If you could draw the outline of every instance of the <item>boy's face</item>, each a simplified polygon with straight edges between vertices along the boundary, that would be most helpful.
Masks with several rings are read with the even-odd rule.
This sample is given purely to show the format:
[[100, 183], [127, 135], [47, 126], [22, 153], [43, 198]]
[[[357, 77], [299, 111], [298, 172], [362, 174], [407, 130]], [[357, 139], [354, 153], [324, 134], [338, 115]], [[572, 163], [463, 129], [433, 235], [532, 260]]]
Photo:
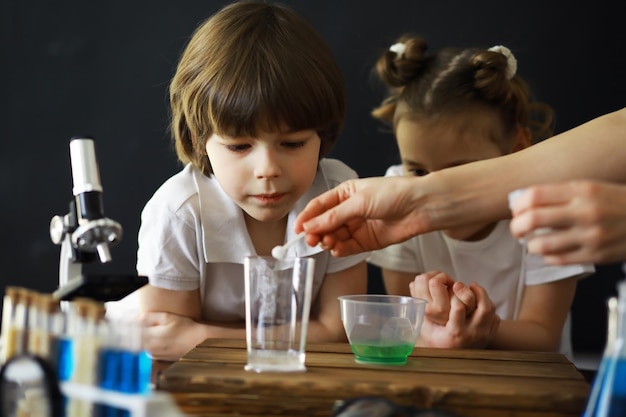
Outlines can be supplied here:
[[284, 219], [298, 199], [310, 188], [316, 175], [321, 141], [316, 132], [312, 130], [279, 133], [260, 132], [258, 137], [237, 137], [212, 135], [207, 142], [206, 149], [214, 174], [226, 194], [253, 219], [264, 222], [280, 221]]
[[[492, 138], [499, 132], [499, 122], [491, 112], [467, 112], [438, 118], [434, 121], [420, 119], [400, 118], [396, 125], [396, 137], [404, 169], [406, 175], [422, 176], [432, 172], [472, 162], [501, 156], [503, 151]], [[460, 240], [481, 240], [493, 229], [485, 224], [444, 231], [448, 236]]]

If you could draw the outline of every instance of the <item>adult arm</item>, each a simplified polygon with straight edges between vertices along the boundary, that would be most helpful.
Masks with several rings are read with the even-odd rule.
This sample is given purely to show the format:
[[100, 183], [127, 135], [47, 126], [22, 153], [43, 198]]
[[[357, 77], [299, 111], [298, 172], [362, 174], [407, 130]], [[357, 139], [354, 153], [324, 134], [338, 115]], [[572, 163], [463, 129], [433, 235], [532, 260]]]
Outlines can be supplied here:
[[625, 108], [605, 115], [518, 152], [442, 170], [420, 177], [367, 178], [347, 181], [312, 200], [296, 219], [295, 232], [306, 231], [308, 244], [313, 245], [320, 243], [335, 256], [343, 256], [360, 252], [379, 249], [425, 232], [503, 219], [510, 216], [507, 200], [508, 192], [536, 184], [585, 178], [608, 181], [626, 182], [626, 115]]

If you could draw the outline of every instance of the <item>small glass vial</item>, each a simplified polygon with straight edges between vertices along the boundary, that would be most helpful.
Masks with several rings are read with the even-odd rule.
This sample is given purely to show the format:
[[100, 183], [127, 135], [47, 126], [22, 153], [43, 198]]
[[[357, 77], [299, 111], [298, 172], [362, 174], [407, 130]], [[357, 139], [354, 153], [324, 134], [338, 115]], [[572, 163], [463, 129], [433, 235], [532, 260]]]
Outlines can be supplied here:
[[42, 326], [43, 318], [43, 314], [40, 308], [40, 298], [42, 294], [33, 291], [30, 295], [30, 302], [28, 310], [26, 330], [25, 351], [30, 354], [41, 356], [40, 352], [43, 329]]
[[143, 341], [143, 331], [142, 327], [138, 322], [132, 321], [126, 321], [119, 327], [123, 330], [121, 338], [122, 342], [121, 348], [121, 373], [122, 377], [118, 389], [123, 392], [133, 394], [149, 394], [150, 390], [151, 370], [151, 365], [152, 361], [148, 353], [144, 348]]
[[29, 352], [39, 356], [48, 361], [52, 364], [54, 369], [56, 369], [56, 360], [58, 355], [57, 348], [59, 339], [63, 330], [62, 324], [63, 316], [61, 310], [61, 303], [50, 294], [37, 294], [34, 306], [34, 314], [29, 315], [29, 319], [33, 324], [29, 325], [30, 329], [29, 346]]
[[[4, 300], [5, 305], [3, 309], [2, 350], [2, 358], [3, 362], [18, 354], [26, 353], [28, 345], [28, 334], [27, 330], [28, 322], [28, 318], [32, 296], [31, 290], [20, 287], [7, 287], [6, 294]], [[4, 314], [7, 314], [6, 320]]]
[[20, 350], [19, 342], [21, 339], [21, 334], [19, 334], [19, 330], [15, 325], [17, 305], [19, 304], [20, 295], [22, 291], [21, 287], [9, 286], [5, 288], [5, 294], [3, 298], [3, 313], [2, 315], [0, 363], [4, 363]]
[[[100, 347], [99, 333], [98, 331], [100, 322], [104, 316], [104, 304], [88, 299], [76, 299], [72, 302], [72, 306], [76, 314], [75, 331], [72, 336], [72, 352], [74, 365], [71, 380], [74, 383], [89, 386], [97, 386], [98, 358]], [[81, 400], [70, 398], [67, 404], [66, 413], [67, 417], [85, 417], [94, 415], [94, 405], [91, 401]]]

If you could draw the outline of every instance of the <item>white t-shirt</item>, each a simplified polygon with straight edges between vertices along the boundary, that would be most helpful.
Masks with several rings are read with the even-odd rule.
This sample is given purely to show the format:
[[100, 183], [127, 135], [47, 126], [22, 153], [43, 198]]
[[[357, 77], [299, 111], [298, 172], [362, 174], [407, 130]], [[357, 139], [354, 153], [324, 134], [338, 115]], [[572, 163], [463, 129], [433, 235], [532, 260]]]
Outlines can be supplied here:
[[[212, 321], [245, 321], [245, 304], [243, 263], [244, 257], [257, 255], [255, 249], [249, 237], [241, 208], [237, 206], [223, 190], [214, 176], [207, 177], [189, 163], [183, 170], [166, 181], [146, 204], [142, 213], [138, 241], [137, 271], [139, 275], [147, 276], [152, 286], [173, 290], [191, 291], [200, 288], [203, 318]], [[286, 231], [286, 241], [294, 237], [293, 226], [296, 217], [311, 199], [346, 180], [357, 177], [357, 173], [340, 161], [332, 159], [322, 159], [312, 187], [297, 202], [288, 215]], [[329, 252], [317, 247], [310, 247], [302, 239], [289, 248], [288, 256], [311, 257], [316, 260], [312, 299], [316, 298], [325, 275], [347, 269], [365, 260], [369, 253], [340, 258], [332, 257]], [[107, 314], [112, 317], [128, 314], [138, 306], [132, 295], [116, 304], [107, 304]]]
[[[485, 238], [479, 241], [462, 241], [453, 239], [438, 231], [416, 236], [404, 242], [371, 253], [368, 262], [386, 269], [417, 274], [434, 270], [442, 271], [454, 279], [468, 284], [474, 282], [486, 289], [489, 296], [496, 306], [496, 313], [503, 319], [512, 320], [517, 319], [524, 287], [543, 284], [576, 276], [581, 278], [595, 272], [594, 266], [589, 264], [561, 266], [550, 266], [545, 264], [542, 257], [528, 254], [525, 249], [511, 234], [509, 228], [509, 220], [504, 220], [497, 223], [493, 231]], [[561, 352], [572, 358], [569, 316], [563, 331], [561, 343]], [[386, 176], [403, 176], [402, 165], [394, 165], [387, 170]]]

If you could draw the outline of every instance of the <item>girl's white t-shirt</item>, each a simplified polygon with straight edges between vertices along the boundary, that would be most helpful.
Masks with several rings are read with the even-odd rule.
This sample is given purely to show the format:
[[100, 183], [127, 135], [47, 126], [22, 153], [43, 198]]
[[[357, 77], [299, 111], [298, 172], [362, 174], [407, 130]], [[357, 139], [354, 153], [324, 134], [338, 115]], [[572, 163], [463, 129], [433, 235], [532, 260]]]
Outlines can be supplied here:
[[[542, 257], [528, 254], [523, 246], [510, 234], [508, 219], [497, 223], [493, 231], [485, 239], [470, 242], [451, 239], [440, 231], [419, 235], [404, 242], [371, 253], [368, 262], [386, 269], [417, 274], [434, 270], [442, 271], [454, 279], [468, 284], [474, 282], [486, 289], [489, 296], [496, 306], [496, 313], [503, 319], [516, 320], [525, 286], [539, 285], [573, 277], [584, 278], [595, 271], [594, 266], [590, 264], [579, 264], [564, 266], [551, 266], [544, 263]], [[572, 358], [570, 330], [570, 321], [569, 316], [563, 331], [561, 343], [561, 352]], [[398, 176], [403, 175], [402, 165], [396, 165], [387, 170], [386, 176]]]

